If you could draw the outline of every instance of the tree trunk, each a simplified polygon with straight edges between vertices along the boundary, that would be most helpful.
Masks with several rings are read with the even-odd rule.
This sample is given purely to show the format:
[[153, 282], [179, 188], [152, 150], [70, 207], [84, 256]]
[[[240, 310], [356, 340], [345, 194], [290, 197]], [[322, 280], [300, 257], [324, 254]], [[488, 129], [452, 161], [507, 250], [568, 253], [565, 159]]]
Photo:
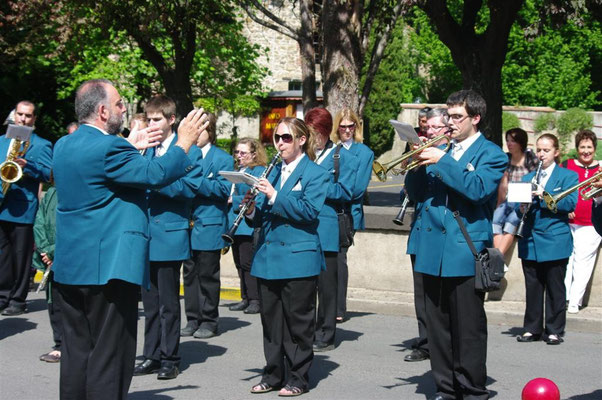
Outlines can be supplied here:
[[299, 5], [301, 22], [301, 28], [299, 31], [298, 43], [300, 51], [302, 79], [302, 100], [304, 113], [317, 105], [316, 90], [316, 83], [315, 52], [313, 40], [313, 34], [314, 30], [312, 8], [312, 1], [302, 0]]
[[189, 111], [193, 109], [192, 92], [191, 85], [189, 79], [189, 73], [181, 72], [177, 70], [171, 70], [161, 75], [162, 80], [165, 88], [166, 95], [173, 99], [176, 104], [176, 111], [179, 118], [185, 117]]
[[343, 108], [350, 108], [357, 112], [359, 103], [359, 88], [362, 63], [360, 40], [362, 14], [360, 5], [358, 0], [352, 1], [324, 1], [322, 15], [323, 39], [323, 46], [322, 69], [324, 85], [323, 89], [325, 106], [334, 115]]

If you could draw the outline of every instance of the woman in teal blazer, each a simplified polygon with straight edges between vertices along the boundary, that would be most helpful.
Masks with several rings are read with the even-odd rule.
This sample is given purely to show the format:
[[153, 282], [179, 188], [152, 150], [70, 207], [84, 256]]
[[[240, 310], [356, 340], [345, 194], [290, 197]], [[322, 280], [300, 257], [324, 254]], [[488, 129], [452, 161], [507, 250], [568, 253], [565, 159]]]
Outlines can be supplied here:
[[[351, 200], [355, 177], [358, 167], [357, 158], [353, 155], [340, 144], [336, 146], [329, 138], [333, 126], [331, 114], [325, 108], [315, 108], [308, 111], [305, 116], [305, 122], [316, 137], [316, 163], [325, 168], [329, 173], [328, 192], [324, 206], [320, 212], [319, 217], [318, 232], [326, 263], [326, 270], [322, 271], [318, 280], [318, 306], [314, 351], [326, 351], [334, 349], [335, 341], [337, 306], [338, 271], [337, 258], [339, 251], [339, 233], [338, 214], [344, 211], [346, 203]], [[338, 165], [334, 162], [338, 158]]]
[[[568, 214], [575, 209], [577, 201], [577, 191], [573, 192], [557, 203], [558, 211], [554, 213], [548, 209], [541, 197], [542, 189], [553, 196], [577, 184], [579, 176], [574, 172], [560, 167], [555, 163], [559, 153], [558, 139], [553, 134], [542, 134], [536, 142], [538, 158], [543, 161], [537, 191], [525, 220], [523, 238], [518, 241], [519, 257], [522, 261], [526, 290], [526, 307], [524, 319], [524, 333], [516, 338], [520, 342], [533, 342], [542, 338], [549, 344], [554, 345], [562, 343], [566, 320], [565, 306], [566, 292], [564, 281], [567, 263], [572, 251], [572, 237], [568, 223]], [[536, 171], [523, 176], [523, 182], [533, 182]], [[544, 320], [544, 291], [545, 293], [545, 323]], [[524, 204], [520, 211], [527, 211]]]
[[[335, 116], [333, 129], [331, 135], [331, 139], [336, 143], [342, 143], [345, 148], [353, 155], [357, 158], [357, 171], [353, 185], [351, 201], [346, 206], [351, 214], [353, 219], [353, 226], [355, 231], [365, 229], [363, 206], [363, 201], [371, 176], [372, 166], [374, 159], [374, 153], [367, 146], [363, 144], [363, 125], [358, 115], [350, 109], [344, 108]], [[342, 323], [346, 310], [346, 299], [348, 279], [347, 248], [342, 248], [338, 255], [337, 321]]]
[[[239, 275], [242, 301], [231, 305], [229, 309], [233, 311], [243, 311], [247, 314], [255, 314], [260, 311], [259, 298], [257, 283], [257, 279], [250, 274], [253, 255], [253, 235], [254, 229], [243, 219], [237, 229], [232, 246], [233, 259]], [[239, 170], [259, 178], [265, 170], [265, 166], [267, 162], [267, 156], [264, 147], [258, 140], [250, 138], [243, 138], [238, 141], [234, 155], [238, 162]], [[238, 215], [242, 200], [247, 192], [251, 187], [244, 183], [234, 184], [231, 199], [231, 206], [229, 220], [234, 221]]]
[[255, 225], [261, 228], [252, 267], [251, 274], [259, 279], [259, 287], [262, 315], [263, 339], [266, 362], [261, 381], [250, 390], [254, 393], [268, 392], [284, 385], [279, 394], [285, 396], [298, 395], [308, 391], [308, 374], [313, 358], [313, 342], [315, 322], [315, 309], [317, 277], [324, 268], [324, 259], [318, 233], [318, 217], [327, 195], [329, 177], [327, 171], [313, 162], [314, 139], [306, 125], [299, 119], [286, 117], [277, 124], [274, 135], [274, 143], [284, 162], [275, 166], [267, 178], [261, 179], [257, 185], [260, 194], [256, 207], [248, 209]]

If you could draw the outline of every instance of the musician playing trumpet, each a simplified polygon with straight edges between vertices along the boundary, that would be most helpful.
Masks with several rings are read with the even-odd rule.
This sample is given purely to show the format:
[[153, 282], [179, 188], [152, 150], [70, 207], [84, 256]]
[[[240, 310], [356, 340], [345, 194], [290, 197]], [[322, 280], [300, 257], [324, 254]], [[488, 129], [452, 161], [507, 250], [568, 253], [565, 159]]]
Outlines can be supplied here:
[[[562, 343], [566, 323], [565, 302], [566, 294], [564, 280], [568, 259], [572, 251], [572, 239], [568, 223], [568, 214], [574, 210], [577, 202], [577, 193], [574, 192], [557, 202], [558, 212], [554, 213], [548, 209], [542, 197], [544, 190], [550, 194], [559, 193], [577, 184], [578, 178], [576, 173], [557, 166], [556, 161], [559, 155], [559, 146], [557, 137], [551, 134], [543, 134], [536, 140], [536, 153], [542, 164], [539, 181], [533, 193], [533, 201], [526, 216], [523, 237], [518, 241], [519, 257], [522, 262], [526, 291], [526, 307], [524, 319], [524, 334], [517, 336], [517, 342], [530, 342], [542, 339], [552, 346]], [[523, 177], [523, 182], [532, 182], [535, 172], [531, 172]], [[521, 214], [528, 209], [523, 203], [520, 207]], [[545, 321], [544, 318], [544, 297], [545, 299]]]
[[[38, 191], [40, 182], [49, 182], [52, 162], [52, 146], [50, 142], [32, 132], [27, 150], [24, 156], [19, 156], [13, 160], [24, 172], [22, 178], [12, 183], [1, 201], [0, 210], [0, 309], [5, 316], [15, 316], [26, 312], [26, 299], [29, 287], [29, 272], [31, 268], [34, 244], [33, 233], [33, 227], [35, 216], [38, 206]], [[16, 105], [14, 121], [16, 125], [33, 127], [36, 121], [35, 108], [34, 104], [28, 101], [21, 101]], [[5, 160], [11, 152], [15, 139], [6, 138], [3, 134], [0, 138], [0, 162]]]
[[261, 228], [250, 273], [258, 279], [260, 296], [264, 351], [266, 362], [260, 382], [251, 388], [251, 393], [262, 393], [281, 388], [279, 395], [284, 396], [300, 395], [308, 390], [309, 371], [313, 358], [313, 345], [315, 322], [316, 291], [318, 275], [326, 267], [318, 233], [318, 216], [324, 204], [329, 186], [329, 177], [326, 170], [314, 163], [314, 137], [303, 121], [287, 116], [277, 124], [274, 133], [274, 145], [281, 154], [283, 162], [275, 167], [267, 177], [260, 179], [257, 185], [259, 192], [256, 205], [248, 207], [247, 214], [253, 221], [253, 226]]

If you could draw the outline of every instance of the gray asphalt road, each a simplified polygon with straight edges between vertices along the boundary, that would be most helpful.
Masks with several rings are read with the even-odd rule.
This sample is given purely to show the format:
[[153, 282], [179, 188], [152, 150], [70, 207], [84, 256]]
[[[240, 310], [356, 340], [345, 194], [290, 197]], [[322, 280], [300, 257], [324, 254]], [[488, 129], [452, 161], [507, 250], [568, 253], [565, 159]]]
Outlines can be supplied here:
[[[435, 392], [428, 362], [408, 363], [402, 360], [416, 332], [416, 324], [412, 318], [357, 312], [351, 312], [349, 320], [339, 326], [336, 350], [317, 354], [311, 372], [311, 389], [304, 399], [426, 399]], [[220, 336], [207, 340], [183, 338], [181, 345], [182, 374], [173, 381], [158, 381], [155, 376], [134, 377], [128, 398], [137, 400], [200, 399], [277, 399], [276, 393], [253, 395], [249, 393], [250, 386], [259, 381], [264, 360], [261, 343], [260, 316], [231, 312], [225, 307], [220, 307]], [[545, 377], [554, 380], [560, 388], [562, 399], [584, 400], [602, 399], [602, 337], [600, 332], [568, 332], [565, 343], [559, 346], [549, 346], [542, 342], [527, 344], [517, 343], [513, 336], [519, 332], [518, 327], [503, 325], [489, 325], [488, 365], [489, 387], [495, 400], [519, 399], [522, 388], [527, 381], [536, 377]], [[50, 327], [43, 297], [32, 293], [28, 314], [12, 318], [0, 317], [0, 355], [2, 359], [0, 378], [0, 398], [5, 399], [33, 400], [58, 398], [59, 365], [40, 362], [38, 356], [48, 351], [52, 345]], [[138, 354], [141, 355], [144, 319], [140, 318], [138, 335]]]

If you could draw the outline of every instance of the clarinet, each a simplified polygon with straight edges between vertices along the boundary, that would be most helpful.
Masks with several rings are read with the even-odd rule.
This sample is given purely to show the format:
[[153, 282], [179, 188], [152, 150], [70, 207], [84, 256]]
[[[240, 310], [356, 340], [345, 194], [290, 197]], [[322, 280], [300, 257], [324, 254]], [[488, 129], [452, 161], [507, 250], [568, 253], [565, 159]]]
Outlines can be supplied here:
[[[251, 189], [251, 198], [240, 208], [239, 213], [230, 229], [226, 233], [221, 236], [228, 244], [232, 244], [234, 241], [234, 236], [250, 205], [260, 191], [254, 186]], [[281, 156], [279, 151], [273, 158], [268, 166], [259, 178], [259, 180], [267, 177], [273, 169], [276, 164], [279, 160]]]
[[398, 214], [393, 220], [393, 222], [397, 225], [401, 226], [403, 225], [403, 221], [409, 201], [409, 197], [406, 195], [403, 202], [400, 210]]
[[[532, 202], [528, 204], [527, 208], [523, 214], [522, 216], [516, 232], [515, 235], [520, 239], [524, 238], [523, 237], [523, 230], [526, 217], [529, 212], [532, 205]], [[543, 162], [544, 161], [540, 160], [537, 168], [536, 173], [532, 181], [532, 186], [537, 186], [534, 184], [539, 183], [539, 181]]]

